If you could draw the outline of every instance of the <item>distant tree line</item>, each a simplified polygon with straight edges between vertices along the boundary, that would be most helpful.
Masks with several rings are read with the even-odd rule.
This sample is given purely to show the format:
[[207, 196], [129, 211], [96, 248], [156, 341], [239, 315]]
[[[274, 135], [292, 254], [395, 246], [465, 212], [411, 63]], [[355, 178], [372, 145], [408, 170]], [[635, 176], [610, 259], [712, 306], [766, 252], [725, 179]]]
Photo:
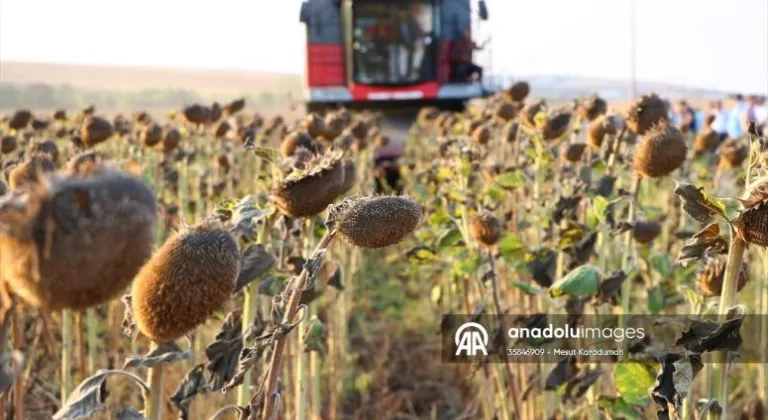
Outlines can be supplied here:
[[[212, 97], [206, 97], [191, 89], [146, 89], [134, 92], [91, 90], [77, 88], [68, 84], [54, 86], [42, 83], [24, 84], [2, 83], [0, 87], [0, 108], [7, 109], [25, 108], [40, 109], [55, 109], [59, 108], [72, 109], [82, 108], [92, 105], [102, 108], [170, 108], [198, 102], [210, 102], [216, 100], [228, 101], [235, 98], [227, 97], [218, 98]], [[288, 102], [288, 97], [284, 94], [262, 90], [262, 93], [239, 95], [245, 97], [248, 105], [263, 106], [281, 105]]]

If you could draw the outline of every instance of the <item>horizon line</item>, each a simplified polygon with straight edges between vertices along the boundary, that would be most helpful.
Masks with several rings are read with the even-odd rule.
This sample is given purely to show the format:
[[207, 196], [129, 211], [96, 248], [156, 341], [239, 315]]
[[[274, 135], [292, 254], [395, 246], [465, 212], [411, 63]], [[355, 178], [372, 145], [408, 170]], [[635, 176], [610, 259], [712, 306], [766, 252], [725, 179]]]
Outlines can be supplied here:
[[[234, 67], [189, 66], [181, 65], [153, 64], [104, 63], [92, 62], [76, 62], [6, 59], [0, 59], [0, 65], [6, 64], [13, 64], [50, 65], [72, 67], [96, 67], [108, 69], [115, 69], [124, 68], [142, 70], [165, 70], [170, 71], [177, 70], [222, 73], [246, 73], [256, 75], [294, 76], [303, 78], [304, 72], [264, 70]], [[630, 83], [630, 79], [561, 73], [516, 74], [510, 73], [495, 75], [491, 77], [509, 78], [516, 80], [547, 77], [560, 78], [566, 78], [617, 83]], [[661, 85], [667, 87], [705, 91], [709, 93], [719, 93], [768, 94], [768, 92], [745, 92], [727, 90], [718, 88], [663, 81], [638, 79], [636, 84], [653, 85]]]

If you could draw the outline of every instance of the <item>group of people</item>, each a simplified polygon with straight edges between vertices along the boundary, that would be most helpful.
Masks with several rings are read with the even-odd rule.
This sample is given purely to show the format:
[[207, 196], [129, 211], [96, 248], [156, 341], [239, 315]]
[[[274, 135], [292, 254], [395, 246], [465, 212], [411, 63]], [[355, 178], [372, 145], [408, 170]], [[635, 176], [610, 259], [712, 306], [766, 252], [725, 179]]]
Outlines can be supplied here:
[[[428, 6], [415, 2], [409, 6], [396, 9], [394, 14], [390, 15], [391, 9], [384, 13], [377, 13], [373, 24], [364, 29], [364, 36], [370, 43], [373, 55], [365, 58], [380, 60], [368, 68], [367, 81], [375, 83], [384, 81], [394, 83], [413, 82], [419, 80], [433, 80], [437, 69], [437, 53], [435, 42], [426, 41], [434, 35], [432, 9]], [[454, 82], [465, 82], [482, 79], [482, 68], [473, 62], [473, 53], [485, 48], [485, 43], [478, 45], [472, 40], [470, 28], [459, 31], [459, 35], [449, 43], [448, 62], [450, 68], [450, 79]]]
[[431, 34], [431, 14], [428, 7], [414, 7], [398, 9], [392, 18], [384, 14], [376, 17], [376, 22], [365, 30], [365, 37], [370, 41], [374, 56], [383, 59], [373, 69], [380, 79], [389, 82], [406, 82], [420, 79], [424, 70], [422, 65], [426, 51], [426, 38]]
[[697, 133], [708, 128], [718, 133], [721, 139], [732, 138], [739, 138], [746, 134], [749, 121], [755, 122], [758, 129], [768, 130], [768, 103], [765, 96], [752, 95], [746, 96], [739, 94], [733, 94], [725, 101], [719, 100], [711, 101], [706, 109], [697, 110], [684, 100], [677, 101], [670, 109], [670, 120], [676, 126], [685, 128], [693, 133]]

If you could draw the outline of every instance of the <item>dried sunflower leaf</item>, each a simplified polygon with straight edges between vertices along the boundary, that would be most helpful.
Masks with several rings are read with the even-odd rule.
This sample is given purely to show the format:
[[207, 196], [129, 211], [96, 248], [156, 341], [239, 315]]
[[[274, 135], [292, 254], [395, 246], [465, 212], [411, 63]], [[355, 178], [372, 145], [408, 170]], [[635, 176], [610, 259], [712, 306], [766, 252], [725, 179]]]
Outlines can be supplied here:
[[595, 296], [595, 304], [605, 303], [609, 303], [613, 305], [617, 305], [622, 285], [627, 277], [626, 273], [622, 270], [617, 270], [612, 276], [601, 281], [599, 287], [597, 294]]
[[745, 209], [749, 209], [754, 207], [768, 200], [768, 183], [765, 183], [758, 186], [751, 191], [749, 197], [745, 200], [739, 200], [742, 204]]
[[270, 296], [275, 296], [280, 293], [284, 281], [277, 277], [273, 276], [270, 276], [260, 282], [258, 288], [258, 293], [263, 295]]
[[717, 223], [712, 223], [693, 235], [691, 239], [687, 241], [682, 248], [678, 257], [678, 263], [686, 267], [690, 262], [705, 259], [708, 257], [728, 253], [728, 242], [720, 236], [720, 230]]
[[701, 419], [706, 418], [707, 413], [711, 413], [720, 416], [722, 413], [722, 408], [718, 402], [714, 399], [698, 399], [694, 404], [695, 407], [700, 413], [698, 418]]
[[[9, 355], [3, 355], [0, 358], [0, 394], [11, 389], [16, 380], [22, 372], [24, 367], [25, 358], [23, 353], [17, 350], [13, 350]], [[13, 362], [14, 367], [10, 366], [11, 362]]]
[[58, 412], [53, 416], [53, 420], [75, 420], [89, 417], [96, 412], [104, 410], [104, 403], [109, 395], [106, 383], [108, 376], [113, 375], [123, 375], [130, 378], [146, 392], [150, 391], [149, 386], [140, 378], [128, 372], [111, 370], [99, 370], [96, 374], [86, 379], [68, 396], [66, 401]]
[[117, 412], [116, 417], [117, 420], [147, 420], [142, 413], [137, 410], [133, 408], [123, 407]]
[[657, 375], [653, 388], [651, 392], [651, 397], [658, 406], [657, 415], [658, 418], [669, 418], [674, 413], [678, 413], [682, 408], [683, 401], [687, 396], [690, 390], [694, 378], [703, 368], [700, 357], [696, 355], [685, 356], [681, 354], [670, 353], [662, 355], [658, 360], [661, 365], [661, 369]]
[[238, 365], [235, 373], [230, 381], [222, 388], [222, 392], [226, 393], [233, 388], [242, 385], [245, 375], [249, 373], [260, 357], [262, 352], [256, 347], [247, 347], [242, 349], [238, 359]]
[[343, 291], [344, 287], [342, 281], [342, 277], [340, 265], [336, 265], [335, 269], [329, 277], [327, 282], [328, 286], [332, 287], [339, 291]]
[[572, 258], [571, 264], [574, 269], [576, 265], [586, 264], [594, 253], [595, 247], [598, 237], [598, 232], [594, 231], [582, 237], [577, 243], [570, 246], [565, 250]]
[[556, 253], [550, 249], [542, 248], [543, 249], [526, 254], [525, 258], [528, 270], [537, 284], [543, 287], [547, 287], [551, 286], [553, 282], [552, 277], [552, 272], [554, 271], [556, 260]]
[[143, 356], [129, 356], [124, 365], [124, 369], [132, 368], [145, 367], [149, 368], [158, 366], [164, 363], [169, 364], [173, 364], [187, 359], [191, 357], [191, 352], [183, 350], [173, 342], [167, 342], [159, 344], [147, 354]]
[[572, 217], [575, 213], [582, 198], [581, 194], [571, 197], [561, 197], [556, 203], [552, 215], [553, 221], [557, 224], [561, 222], [564, 219]]
[[256, 198], [252, 195], [248, 195], [235, 204], [232, 208], [232, 213], [229, 222], [231, 226], [230, 233], [241, 238], [246, 242], [254, 242], [257, 238], [257, 233], [260, 223], [275, 211], [270, 207], [263, 209], [259, 209]]
[[199, 364], [192, 369], [184, 378], [179, 385], [174, 393], [170, 398], [170, 402], [180, 411], [180, 420], [189, 420], [189, 408], [192, 401], [197, 395], [207, 393], [207, 388], [205, 384], [204, 370], [205, 364]]
[[740, 334], [740, 329], [743, 322], [743, 318], [734, 318], [726, 321], [720, 324], [706, 321], [694, 320], [678, 339], [675, 344], [681, 346], [687, 350], [696, 353], [700, 353], [718, 351], [737, 351], [742, 344], [743, 340]]
[[595, 188], [594, 189], [595, 193], [603, 197], [609, 197], [613, 192], [614, 188], [617, 178], [609, 175], [605, 175], [599, 179]]
[[205, 348], [205, 353], [208, 360], [206, 368], [210, 373], [208, 388], [213, 391], [221, 390], [233, 377], [237, 368], [238, 358], [243, 346], [243, 340], [241, 334], [241, 311], [234, 311], [228, 315], [214, 341]]
[[553, 390], [568, 382], [573, 380], [578, 372], [578, 367], [576, 362], [576, 358], [571, 355], [560, 360], [547, 376], [545, 382], [545, 390]]
[[237, 291], [249, 284], [269, 271], [275, 263], [275, 259], [271, 253], [267, 252], [261, 243], [256, 245], [248, 246], [243, 253], [241, 257], [241, 268], [238, 277], [235, 290]]
[[562, 399], [563, 403], [572, 402], [576, 402], [585, 395], [589, 388], [596, 383], [599, 378], [603, 373], [602, 369], [598, 368], [593, 370], [589, 370], [579, 375], [567, 383]]
[[708, 197], [703, 188], [687, 183], [676, 183], [674, 193], [679, 196], [683, 202], [683, 208], [689, 216], [701, 223], [706, 223], [710, 221], [713, 216], [718, 215], [727, 219], [726, 212], [724, 205]]

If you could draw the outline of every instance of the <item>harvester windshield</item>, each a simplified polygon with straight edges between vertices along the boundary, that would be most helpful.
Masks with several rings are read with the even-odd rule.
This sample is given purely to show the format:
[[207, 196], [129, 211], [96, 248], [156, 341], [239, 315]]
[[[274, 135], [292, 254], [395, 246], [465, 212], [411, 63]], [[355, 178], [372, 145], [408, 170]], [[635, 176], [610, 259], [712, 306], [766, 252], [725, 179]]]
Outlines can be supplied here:
[[375, 1], [358, 1], [353, 4], [352, 18], [353, 78], [355, 83], [381, 85], [407, 85], [433, 80], [436, 76], [437, 57], [436, 52], [436, 8], [430, 0], [413, 1], [409, 2]]

